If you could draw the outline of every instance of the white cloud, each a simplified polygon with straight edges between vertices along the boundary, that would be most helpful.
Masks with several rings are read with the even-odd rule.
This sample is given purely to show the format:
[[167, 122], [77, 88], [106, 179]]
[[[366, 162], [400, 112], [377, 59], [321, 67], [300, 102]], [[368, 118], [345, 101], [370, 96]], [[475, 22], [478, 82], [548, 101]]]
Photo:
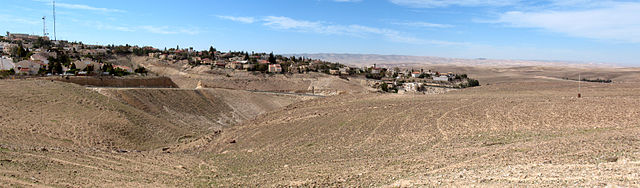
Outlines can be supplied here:
[[334, 0], [332, 1], [339, 2], [360, 2], [363, 0]]
[[287, 30], [291, 30], [299, 32], [308, 32], [321, 34], [342, 35], [346, 35], [359, 37], [376, 36], [381, 36], [386, 39], [395, 42], [414, 44], [426, 44], [449, 45], [459, 45], [464, 43], [462, 43], [434, 40], [426, 40], [410, 36], [398, 31], [389, 29], [371, 27], [353, 24], [351, 25], [345, 25], [329, 24], [321, 22], [317, 22], [301, 20], [296, 20], [288, 17], [278, 16], [268, 16], [263, 19], [263, 25], [276, 29]]
[[420, 8], [433, 8], [438, 7], [459, 6], [471, 7], [482, 6], [506, 6], [518, 4], [522, 0], [390, 0], [392, 3], [400, 5], [405, 6]]
[[309, 30], [307, 31], [315, 30], [319, 32], [323, 32], [319, 30], [323, 29], [323, 27], [320, 22], [315, 22], [296, 20], [292, 19], [288, 17], [278, 16], [280, 17], [272, 16], [268, 16], [262, 20], [266, 23], [264, 23], [265, 26], [269, 26], [273, 28], [282, 29], [288, 29]]
[[219, 14], [218, 18], [228, 20], [239, 22], [246, 23], [254, 23], [255, 21], [256, 20], [252, 17], [242, 17], [226, 16], [220, 16]]
[[570, 36], [604, 40], [610, 40], [622, 42], [640, 43], [640, 12], [640, 3], [634, 2], [612, 2], [595, 8], [591, 8], [580, 10], [569, 10], [551, 11], [547, 10], [537, 11], [528, 11], [524, 12], [518, 11], [514, 11], [503, 13], [499, 17], [494, 23], [501, 23], [512, 27], [533, 28], [537, 28], [553, 32], [562, 33]]
[[132, 26], [114, 25], [97, 21], [83, 21], [75, 19], [70, 20], [75, 22], [101, 30], [109, 30], [125, 32], [145, 32], [157, 34], [162, 34], [166, 35], [173, 34], [182, 34], [195, 35], [200, 33], [200, 30], [197, 28], [178, 27], [172, 26], [156, 26], [150, 25], [136, 26]]
[[453, 25], [443, 24], [432, 23], [426, 22], [395, 22], [392, 24], [400, 25], [416, 27], [421, 27], [438, 28], [449, 28], [453, 27]]

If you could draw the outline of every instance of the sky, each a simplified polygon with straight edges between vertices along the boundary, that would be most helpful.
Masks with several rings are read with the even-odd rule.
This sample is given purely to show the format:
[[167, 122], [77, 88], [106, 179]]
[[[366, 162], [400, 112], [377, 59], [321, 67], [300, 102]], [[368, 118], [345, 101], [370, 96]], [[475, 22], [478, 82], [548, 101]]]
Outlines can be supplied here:
[[[58, 40], [81, 41], [87, 44], [111, 44], [150, 45], [158, 48], [193, 47], [200, 50], [207, 49], [212, 46], [221, 51], [273, 52], [279, 54], [304, 53], [344, 53], [431, 56], [459, 58], [475, 58], [541, 60], [555, 60], [579, 62], [595, 62], [631, 66], [640, 66], [640, 1], [618, 0], [434, 0], [198, 0], [188, 1], [114, 0], [104, 1], [56, 0], [56, 32]], [[42, 17], [46, 16], [46, 31], [53, 37], [52, 0], [0, 0], [0, 32], [24, 33], [42, 35]]]

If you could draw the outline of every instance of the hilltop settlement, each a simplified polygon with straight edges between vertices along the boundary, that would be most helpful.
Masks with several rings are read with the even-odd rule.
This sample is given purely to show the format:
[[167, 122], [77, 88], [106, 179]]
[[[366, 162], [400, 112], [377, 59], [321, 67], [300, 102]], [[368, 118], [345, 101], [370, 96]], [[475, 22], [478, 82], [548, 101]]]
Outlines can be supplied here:
[[286, 57], [272, 53], [238, 52], [233, 51], [222, 52], [211, 46], [208, 50], [196, 51], [193, 47], [185, 48], [180, 47], [159, 49], [150, 46], [110, 45], [92, 45], [62, 40], [54, 41], [45, 36], [11, 33], [7, 31], [6, 36], [0, 36], [0, 78], [17, 78], [59, 76], [65, 77], [74, 76], [98, 77], [105, 76], [115, 77], [132, 76], [145, 76], [149, 73], [148, 69], [142, 66], [133, 67], [127, 66], [117, 61], [118, 57], [135, 56], [143, 56], [170, 64], [181, 64], [195, 66], [208, 66], [212, 69], [223, 69], [237, 71], [247, 71], [262, 74], [305, 74], [311, 72], [317, 72], [337, 76], [343, 79], [363, 79], [368, 86], [375, 88], [380, 92], [401, 93], [417, 93], [424, 92], [429, 87], [452, 88], [461, 88], [479, 86], [479, 81], [470, 78], [465, 74], [402, 67], [385, 68], [374, 65], [363, 67], [348, 66], [343, 64], [302, 57]]

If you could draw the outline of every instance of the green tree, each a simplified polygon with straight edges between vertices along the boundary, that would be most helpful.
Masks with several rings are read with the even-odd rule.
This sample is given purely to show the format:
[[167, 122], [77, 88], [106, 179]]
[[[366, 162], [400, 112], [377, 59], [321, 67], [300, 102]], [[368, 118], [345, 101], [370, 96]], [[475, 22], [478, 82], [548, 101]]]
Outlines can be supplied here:
[[70, 72], [74, 73], [74, 74], [78, 72], [78, 71], [75, 64], [73, 62], [70, 67], [68, 72]]
[[473, 87], [480, 86], [480, 84], [478, 80], [473, 79], [469, 79], [468, 81], [468, 85], [469, 87]]
[[140, 67], [134, 70], [135, 73], [146, 74], [148, 73], [148, 70], [144, 67], [140, 66]]
[[269, 55], [269, 56], [268, 60], [270, 64], [274, 64], [278, 62], [276, 62], [276, 57], [275, 59], [274, 55], [272, 51]]
[[382, 91], [387, 92], [389, 91], [388, 86], [386, 83], [384, 83], [380, 85]]
[[88, 73], [90, 73], [94, 71], [94, 66], [93, 65], [89, 65], [83, 70], [86, 71]]

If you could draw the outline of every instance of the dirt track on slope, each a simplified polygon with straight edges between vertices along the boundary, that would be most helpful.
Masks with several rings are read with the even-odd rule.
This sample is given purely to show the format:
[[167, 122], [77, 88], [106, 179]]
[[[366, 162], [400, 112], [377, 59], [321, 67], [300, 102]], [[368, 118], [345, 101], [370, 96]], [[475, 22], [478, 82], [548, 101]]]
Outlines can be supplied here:
[[220, 89], [120, 89], [106, 88], [90, 89], [72, 84], [37, 80], [0, 80], [0, 166], [0, 186], [150, 187], [323, 186], [343, 187], [348, 186], [604, 186], [610, 185], [638, 186], [640, 161], [640, 107], [640, 84], [632, 82], [607, 84], [583, 83], [582, 98], [578, 100], [576, 83], [549, 79], [502, 82], [435, 95], [409, 95], [354, 93], [322, 98]]

